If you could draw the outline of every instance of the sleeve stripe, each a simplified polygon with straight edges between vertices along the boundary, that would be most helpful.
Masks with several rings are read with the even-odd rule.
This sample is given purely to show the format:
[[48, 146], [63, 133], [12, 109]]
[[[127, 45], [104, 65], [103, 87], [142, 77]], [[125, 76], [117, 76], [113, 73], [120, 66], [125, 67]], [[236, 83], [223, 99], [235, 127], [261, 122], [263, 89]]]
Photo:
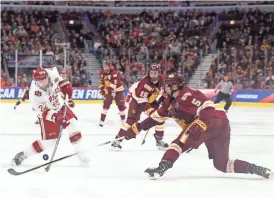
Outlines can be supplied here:
[[59, 84], [59, 85], [61, 88], [70, 83], [69, 82], [68, 80], [64, 80], [66, 81], [61, 81]]

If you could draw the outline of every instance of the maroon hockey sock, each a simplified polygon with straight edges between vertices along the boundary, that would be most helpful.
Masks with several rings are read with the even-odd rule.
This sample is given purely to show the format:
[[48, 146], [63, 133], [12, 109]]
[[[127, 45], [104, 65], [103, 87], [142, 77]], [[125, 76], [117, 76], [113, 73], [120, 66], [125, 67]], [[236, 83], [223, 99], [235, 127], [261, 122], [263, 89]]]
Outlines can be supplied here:
[[164, 131], [157, 131], [156, 129], [155, 134], [155, 138], [158, 140], [162, 140], [163, 139]]
[[125, 120], [125, 115], [120, 115], [121, 119], [121, 120]]
[[104, 122], [106, 117], [106, 115], [105, 114], [101, 114], [101, 121]]
[[162, 159], [163, 160], [171, 161], [173, 164], [179, 157], [180, 156], [178, 152], [173, 149], [170, 149], [166, 151]]
[[234, 163], [234, 172], [237, 173], [248, 173], [248, 165], [247, 167], [248, 163], [248, 162], [240, 160], [235, 160]]
[[[116, 135], [116, 139], [122, 137], [124, 137], [126, 135], [126, 131], [122, 129], [121, 128], [117, 136]], [[121, 142], [122, 142], [122, 140], [118, 140]]]

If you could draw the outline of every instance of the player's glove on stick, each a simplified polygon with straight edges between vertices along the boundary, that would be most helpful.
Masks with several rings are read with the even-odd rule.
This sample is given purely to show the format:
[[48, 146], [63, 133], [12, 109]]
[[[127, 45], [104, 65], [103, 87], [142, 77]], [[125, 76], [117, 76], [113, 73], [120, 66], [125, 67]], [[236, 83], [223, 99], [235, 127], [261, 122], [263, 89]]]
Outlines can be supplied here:
[[148, 103], [146, 103], [145, 108], [146, 110], [145, 111], [148, 116], [150, 116], [155, 110], [156, 109], [152, 108], [152, 106]]
[[190, 138], [194, 140], [194, 141], [199, 139], [201, 134], [205, 131], [206, 131], [207, 127], [205, 123], [202, 121], [198, 119], [197, 119], [193, 121], [189, 126], [186, 132], [188, 133], [189, 137]]
[[72, 108], [76, 105], [75, 104], [73, 100], [71, 99], [69, 99], [68, 102], [68, 106]]
[[55, 113], [52, 115], [53, 121], [60, 124], [61, 126], [62, 124], [64, 129], [70, 124], [69, 119], [69, 117], [67, 115], [63, 116], [60, 112], [56, 112], [58, 113]]
[[108, 93], [108, 89], [104, 88], [105, 89], [101, 89], [99, 93], [103, 96], [106, 97], [106, 96], [109, 92]]

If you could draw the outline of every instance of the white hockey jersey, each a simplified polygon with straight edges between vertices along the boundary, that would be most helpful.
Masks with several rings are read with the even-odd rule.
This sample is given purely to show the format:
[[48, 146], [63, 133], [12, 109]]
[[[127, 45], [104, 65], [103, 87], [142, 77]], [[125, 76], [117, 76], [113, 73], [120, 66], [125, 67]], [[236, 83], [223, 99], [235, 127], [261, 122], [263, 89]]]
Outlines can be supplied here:
[[[29, 97], [33, 110], [37, 112], [38, 116], [41, 118], [43, 117], [50, 121], [52, 121], [52, 115], [60, 110], [64, 104], [64, 95], [61, 91], [59, 84], [63, 79], [59, 74], [56, 67], [52, 67], [54, 68], [49, 68], [45, 69], [48, 73], [49, 80], [49, 84], [46, 90], [39, 88], [36, 84], [34, 80], [32, 81], [30, 90]], [[46, 116], [42, 114], [46, 112]]]

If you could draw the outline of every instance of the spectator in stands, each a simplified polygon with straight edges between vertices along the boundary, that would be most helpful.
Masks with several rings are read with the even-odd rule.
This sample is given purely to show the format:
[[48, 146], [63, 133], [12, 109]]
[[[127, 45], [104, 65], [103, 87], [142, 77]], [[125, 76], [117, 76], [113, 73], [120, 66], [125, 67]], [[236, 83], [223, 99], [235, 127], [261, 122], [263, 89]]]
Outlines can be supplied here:
[[5, 72], [3, 72], [2, 68], [1, 70], [1, 87], [6, 87], [7, 85], [7, 76]]
[[268, 73], [268, 77], [266, 78], [265, 83], [267, 89], [274, 89], [274, 76], [272, 72], [270, 70]]

